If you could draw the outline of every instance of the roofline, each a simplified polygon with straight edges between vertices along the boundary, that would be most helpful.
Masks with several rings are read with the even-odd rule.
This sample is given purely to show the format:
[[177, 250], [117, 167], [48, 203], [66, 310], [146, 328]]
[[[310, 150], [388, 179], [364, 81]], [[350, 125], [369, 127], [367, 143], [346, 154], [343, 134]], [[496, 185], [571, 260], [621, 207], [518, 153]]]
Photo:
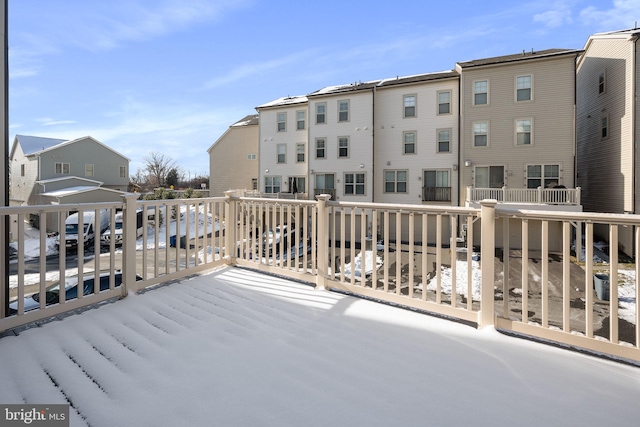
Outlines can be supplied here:
[[[462, 61], [456, 63], [456, 70], [462, 73], [462, 70], [476, 68], [501, 66], [502, 65], [515, 63], [525, 61], [532, 61], [548, 59], [553, 57], [573, 55], [577, 57], [583, 53], [583, 49], [572, 49], [568, 50], [564, 50], [551, 52], [545, 54], [541, 54], [533, 56], [525, 56], [517, 57], [518, 54], [499, 56], [500, 57], [484, 58], [488, 60], [495, 59], [495, 61], [479, 64], [471, 64], [471, 62], [483, 60], [482, 59]], [[501, 61], [500, 58], [504, 58]]]
[[85, 139], [90, 139], [102, 146], [108, 150], [114, 153], [130, 162], [132, 160], [118, 152], [91, 136], [87, 135], [73, 140], [66, 141], [36, 152], [32, 153], [26, 156], [38, 156], [42, 154], [59, 148], [68, 145], [72, 144]]

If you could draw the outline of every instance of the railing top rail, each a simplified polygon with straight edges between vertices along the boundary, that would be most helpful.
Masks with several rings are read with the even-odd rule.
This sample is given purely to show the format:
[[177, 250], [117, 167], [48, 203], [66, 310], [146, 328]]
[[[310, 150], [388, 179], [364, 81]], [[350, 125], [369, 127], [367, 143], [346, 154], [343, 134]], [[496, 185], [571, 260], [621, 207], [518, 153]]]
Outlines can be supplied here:
[[197, 198], [177, 199], [169, 199], [147, 200], [139, 200], [135, 202], [138, 204], [144, 206], [154, 206], [160, 204], [183, 203], [191, 203], [214, 202], [218, 201], [221, 202], [225, 200], [225, 197], [209, 197], [205, 198]]
[[306, 205], [312, 206], [318, 202], [315, 200], [296, 199], [290, 198], [281, 198], [247, 197], [232, 197], [232, 199], [243, 201], [249, 201], [265, 203], [266, 202], [270, 202], [276, 204]]
[[125, 204], [122, 202], [98, 202], [96, 203], [78, 203], [68, 204], [46, 205], [34, 205], [18, 206], [0, 207], [0, 214], [8, 215], [15, 214], [43, 213], [52, 212], [59, 212], [72, 210], [79, 211], [79, 210], [86, 211], [94, 211], [98, 209], [105, 209], [122, 208]]
[[496, 215], [523, 219], [546, 220], [575, 221], [597, 223], [607, 223], [623, 225], [640, 225], [640, 215], [636, 214], [615, 214], [609, 213], [577, 212], [549, 211], [520, 209], [514, 208], [511, 205], [507, 206], [498, 204], [496, 207]]
[[333, 201], [328, 201], [327, 206], [372, 209], [395, 211], [414, 212], [452, 213], [459, 214], [476, 215], [480, 212], [479, 208], [462, 207], [454, 206], [430, 205], [397, 204], [393, 203], [369, 203], [355, 202]]

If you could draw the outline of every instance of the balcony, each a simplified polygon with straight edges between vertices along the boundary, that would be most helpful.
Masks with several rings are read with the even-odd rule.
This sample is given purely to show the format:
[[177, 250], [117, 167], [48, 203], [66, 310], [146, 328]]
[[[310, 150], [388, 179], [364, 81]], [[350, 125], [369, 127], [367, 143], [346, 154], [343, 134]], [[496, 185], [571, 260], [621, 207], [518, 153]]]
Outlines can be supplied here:
[[466, 186], [466, 202], [467, 206], [477, 205], [481, 200], [488, 199], [494, 199], [501, 203], [567, 206], [580, 206], [581, 191], [580, 187], [574, 188], [545, 188], [539, 187], [534, 189], [520, 188], [477, 188], [470, 186]]
[[422, 201], [429, 202], [451, 202], [451, 187], [423, 187], [423, 194]]

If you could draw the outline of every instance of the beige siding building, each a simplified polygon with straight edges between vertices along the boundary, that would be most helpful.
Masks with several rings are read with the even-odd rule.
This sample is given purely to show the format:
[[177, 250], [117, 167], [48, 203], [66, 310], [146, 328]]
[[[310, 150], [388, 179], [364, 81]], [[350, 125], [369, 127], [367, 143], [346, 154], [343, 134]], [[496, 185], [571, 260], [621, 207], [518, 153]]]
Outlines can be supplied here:
[[456, 69], [460, 74], [460, 102], [462, 107], [460, 123], [461, 146], [460, 191], [464, 194], [466, 187], [484, 188], [532, 189], [559, 186], [570, 188], [575, 187], [575, 62], [580, 50], [552, 49], [541, 51], [456, 63]]
[[[583, 189], [583, 202], [585, 210], [593, 212], [640, 213], [639, 183], [637, 169], [639, 154], [637, 136], [640, 131], [638, 89], [640, 83], [638, 38], [640, 34], [640, 28], [592, 35], [588, 40], [578, 61], [577, 70], [577, 154], [579, 172], [578, 183]], [[620, 229], [620, 242], [623, 250], [629, 254], [633, 253], [632, 243], [633, 229]], [[607, 238], [607, 230], [600, 230], [602, 238]]]
[[223, 196], [225, 191], [237, 189], [254, 190], [258, 188], [259, 143], [258, 138], [258, 114], [247, 116], [230, 126], [225, 132], [208, 150], [210, 162], [210, 196], [215, 197]]

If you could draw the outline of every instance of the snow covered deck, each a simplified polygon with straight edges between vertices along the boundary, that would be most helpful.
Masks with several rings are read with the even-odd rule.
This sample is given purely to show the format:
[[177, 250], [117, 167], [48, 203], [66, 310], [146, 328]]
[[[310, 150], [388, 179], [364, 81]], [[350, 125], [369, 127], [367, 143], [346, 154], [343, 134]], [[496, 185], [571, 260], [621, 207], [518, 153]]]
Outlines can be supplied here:
[[480, 329], [410, 311], [323, 290], [315, 290], [310, 286], [239, 268], [227, 268], [160, 287], [53, 322], [0, 338], [0, 402], [4, 404], [70, 403], [71, 426], [158, 426], [179, 425], [202, 426], [251, 426], [492, 425], [499, 426], [584, 425], [635, 426], [640, 418], [640, 368], [502, 335], [491, 328]]

